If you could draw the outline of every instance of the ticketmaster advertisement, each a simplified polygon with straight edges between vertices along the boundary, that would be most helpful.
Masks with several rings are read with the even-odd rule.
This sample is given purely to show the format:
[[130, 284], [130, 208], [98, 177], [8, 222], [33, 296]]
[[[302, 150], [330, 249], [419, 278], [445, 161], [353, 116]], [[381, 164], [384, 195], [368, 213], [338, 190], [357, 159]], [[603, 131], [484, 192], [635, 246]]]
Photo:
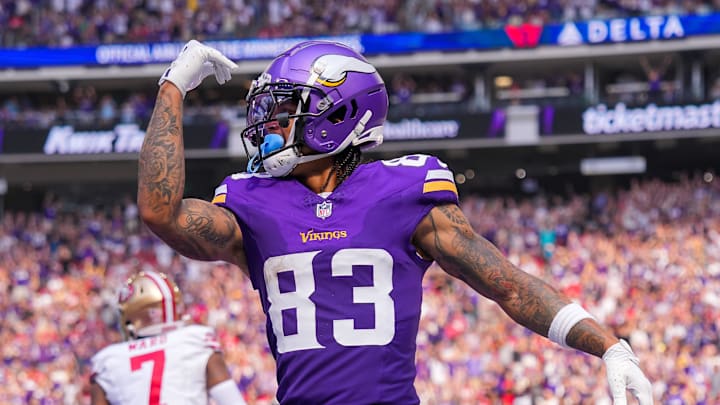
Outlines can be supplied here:
[[578, 134], [597, 135], [632, 134], [683, 131], [711, 130], [720, 128], [720, 99], [710, 102], [695, 104], [680, 104], [660, 105], [650, 104], [630, 107], [620, 103], [610, 106], [603, 104], [594, 105], [584, 108], [557, 108], [550, 106], [542, 108], [538, 117], [541, 134], [545, 136], [552, 135], [574, 135]]

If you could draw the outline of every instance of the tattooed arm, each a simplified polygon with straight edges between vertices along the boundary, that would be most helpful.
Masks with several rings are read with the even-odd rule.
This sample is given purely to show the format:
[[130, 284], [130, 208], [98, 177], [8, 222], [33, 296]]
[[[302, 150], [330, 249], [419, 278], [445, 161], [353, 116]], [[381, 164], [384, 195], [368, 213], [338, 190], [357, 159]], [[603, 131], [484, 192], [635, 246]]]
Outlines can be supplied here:
[[239, 226], [233, 214], [225, 209], [199, 199], [183, 199], [185, 176], [184, 148], [182, 123], [183, 99], [181, 92], [173, 83], [165, 82], [160, 87], [155, 106], [140, 153], [138, 183], [138, 207], [143, 220], [153, 232], [181, 254], [194, 259], [205, 260], [224, 260], [244, 267], [244, 255], [242, 249], [242, 238]]
[[[518, 323], [546, 337], [553, 319], [560, 309], [571, 301], [547, 283], [519, 269], [506, 259], [500, 251], [487, 240], [475, 233], [459, 207], [455, 205], [446, 205], [433, 208], [429, 214], [419, 224], [414, 236], [414, 244], [421, 252], [437, 261], [444, 270], [453, 276], [465, 282], [482, 295], [498, 303], [507, 314]], [[610, 346], [618, 343], [618, 339], [595, 321], [588, 318], [577, 323], [569, 332], [566, 342], [570, 346], [591, 354], [601, 357]]]

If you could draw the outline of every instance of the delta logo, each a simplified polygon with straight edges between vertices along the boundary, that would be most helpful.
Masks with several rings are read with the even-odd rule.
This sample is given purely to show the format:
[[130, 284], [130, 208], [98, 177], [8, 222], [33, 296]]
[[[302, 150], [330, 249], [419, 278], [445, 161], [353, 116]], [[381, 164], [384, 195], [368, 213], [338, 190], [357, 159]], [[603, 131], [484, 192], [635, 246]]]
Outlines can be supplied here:
[[311, 229], [306, 232], [300, 232], [301, 240], [303, 244], [310, 242], [321, 241], [326, 241], [337, 240], [347, 238], [347, 230], [323, 231], [317, 232]]

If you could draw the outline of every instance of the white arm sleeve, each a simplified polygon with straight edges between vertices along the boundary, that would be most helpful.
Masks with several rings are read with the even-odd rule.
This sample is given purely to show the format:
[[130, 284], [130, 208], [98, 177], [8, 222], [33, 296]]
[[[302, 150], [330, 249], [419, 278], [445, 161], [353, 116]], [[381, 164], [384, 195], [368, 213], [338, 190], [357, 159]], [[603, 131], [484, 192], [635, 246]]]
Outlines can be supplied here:
[[209, 391], [211, 398], [219, 405], [246, 405], [246, 403], [234, 381], [230, 379], [228, 379], [211, 387]]

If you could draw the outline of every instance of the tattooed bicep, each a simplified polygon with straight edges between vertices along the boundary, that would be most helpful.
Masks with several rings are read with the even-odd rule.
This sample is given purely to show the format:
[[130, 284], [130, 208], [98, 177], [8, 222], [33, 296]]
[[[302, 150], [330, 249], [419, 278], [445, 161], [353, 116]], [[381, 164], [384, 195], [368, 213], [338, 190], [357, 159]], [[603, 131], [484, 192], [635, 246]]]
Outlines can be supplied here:
[[423, 252], [439, 262], [446, 256], [453, 254], [456, 249], [460, 248], [466, 244], [467, 240], [475, 235], [470, 224], [458, 206], [453, 204], [434, 207], [430, 212], [420, 223], [417, 228], [413, 239], [416, 246]]
[[458, 205], [451, 204], [447, 205], [439, 206], [429, 214], [434, 216], [436, 220], [447, 220], [451, 226], [456, 229], [472, 233], [473, 231], [471, 225]]
[[215, 248], [222, 249], [226, 247], [231, 241], [237, 226], [237, 223], [231, 213], [226, 209], [215, 206], [204, 201], [189, 199], [183, 202], [183, 206], [179, 215], [177, 224], [180, 229], [189, 236], [193, 237], [205, 242]]
[[241, 244], [241, 235], [239, 226], [233, 214], [228, 210], [199, 199], [184, 199], [175, 226], [175, 231], [168, 243], [180, 253], [189, 257], [201, 260], [224, 260], [236, 263], [237, 250]]

